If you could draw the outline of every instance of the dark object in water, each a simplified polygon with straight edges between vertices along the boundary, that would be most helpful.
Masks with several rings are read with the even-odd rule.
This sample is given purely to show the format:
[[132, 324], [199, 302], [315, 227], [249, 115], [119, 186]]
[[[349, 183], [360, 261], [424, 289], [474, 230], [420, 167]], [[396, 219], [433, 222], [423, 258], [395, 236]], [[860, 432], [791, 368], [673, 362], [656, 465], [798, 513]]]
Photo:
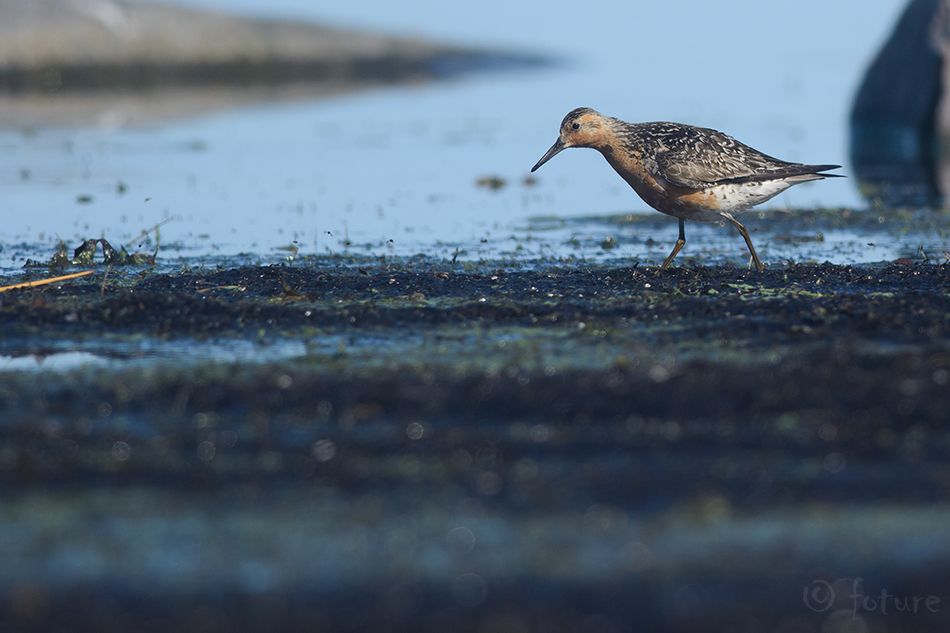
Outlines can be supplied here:
[[936, 113], [944, 88], [941, 76], [942, 56], [935, 43], [940, 23], [944, 21], [943, 0], [912, 0], [906, 8], [892, 34], [867, 71], [855, 98], [850, 119], [850, 150], [852, 163], [863, 195], [872, 202], [878, 201], [888, 206], [938, 206], [947, 191], [937, 180], [938, 147]]

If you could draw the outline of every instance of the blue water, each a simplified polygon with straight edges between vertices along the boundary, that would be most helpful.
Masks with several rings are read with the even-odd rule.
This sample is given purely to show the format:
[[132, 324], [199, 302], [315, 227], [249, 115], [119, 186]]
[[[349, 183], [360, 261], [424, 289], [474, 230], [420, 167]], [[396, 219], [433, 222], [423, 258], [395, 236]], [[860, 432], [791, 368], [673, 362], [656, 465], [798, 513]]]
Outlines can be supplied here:
[[[530, 168], [555, 139], [560, 119], [572, 108], [584, 105], [629, 121], [668, 119], [718, 128], [763, 151], [790, 160], [847, 165], [847, 113], [861, 75], [903, 8], [900, 0], [774, 3], [726, 1], [544, 3], [478, 2], [451, 7], [432, 0], [410, 2], [312, 3], [305, 0], [183, 0], [183, 4], [247, 14], [297, 18], [447, 43], [545, 55], [563, 62], [555, 66], [470, 75], [447, 81], [377, 89], [316, 100], [241, 105], [188, 118], [142, 122], [127, 118], [120, 106], [103, 112], [95, 124], [0, 128], [0, 182], [5, 220], [0, 228], [0, 270], [18, 270], [26, 257], [46, 257], [57, 240], [105, 237], [115, 244], [132, 241], [140, 232], [170, 217], [159, 233], [160, 257], [254, 254], [279, 260], [295, 247], [301, 254], [352, 251], [375, 254], [462, 253], [462, 257], [496, 256], [522, 245], [521, 253], [535, 255], [524, 228], [535, 215], [567, 217], [651, 211], [592, 150], [566, 152], [539, 170], [534, 186], [523, 182]], [[798, 185], [769, 203], [772, 207], [865, 207], [852, 177]], [[508, 184], [496, 191], [476, 185], [479, 177], [502, 177]], [[559, 236], [548, 241], [548, 254], [568, 254]], [[622, 245], [613, 256], [639, 256], [635, 245]], [[656, 240], [675, 241], [675, 221]], [[155, 244], [139, 240], [129, 250], [150, 250]], [[723, 229], [741, 260], [745, 249]]]

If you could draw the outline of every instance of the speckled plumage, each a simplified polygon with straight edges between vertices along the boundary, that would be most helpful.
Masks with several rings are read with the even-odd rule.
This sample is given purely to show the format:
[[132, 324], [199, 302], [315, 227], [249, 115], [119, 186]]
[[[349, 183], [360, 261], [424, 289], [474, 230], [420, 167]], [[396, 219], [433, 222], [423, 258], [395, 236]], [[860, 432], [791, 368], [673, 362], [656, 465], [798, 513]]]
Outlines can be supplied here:
[[744, 238], [757, 269], [763, 268], [745, 228], [731, 215], [774, 197], [792, 185], [833, 175], [818, 173], [840, 167], [836, 165], [809, 165], [784, 161], [764, 154], [716, 130], [669, 122], [631, 124], [612, 117], [606, 117], [589, 108], [578, 108], [569, 113], [562, 122], [558, 140], [532, 169], [532, 173], [559, 152], [569, 147], [589, 147], [599, 150], [615, 170], [654, 209], [679, 219], [680, 236], [673, 251], [661, 267], [666, 269], [685, 243], [684, 220], [711, 221], [727, 220], [737, 228]]

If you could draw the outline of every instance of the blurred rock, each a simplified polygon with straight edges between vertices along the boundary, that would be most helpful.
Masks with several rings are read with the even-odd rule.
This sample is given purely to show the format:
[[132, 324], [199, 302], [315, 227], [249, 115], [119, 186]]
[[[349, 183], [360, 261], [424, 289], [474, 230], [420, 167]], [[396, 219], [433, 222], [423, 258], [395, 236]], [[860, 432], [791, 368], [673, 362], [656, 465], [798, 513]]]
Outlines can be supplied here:
[[934, 153], [938, 156], [937, 169], [937, 180], [940, 185], [940, 190], [945, 201], [950, 191], [950, 160], [948, 160], [948, 147], [950, 147], [950, 93], [950, 46], [950, 0], [942, 0], [932, 25], [931, 39], [941, 58], [941, 71], [939, 99], [937, 103], [935, 120], [937, 136], [937, 146]]
[[937, 153], [935, 113], [947, 82], [941, 80], [942, 54], [936, 44], [934, 34], [940, 30], [936, 18], [947, 0], [911, 0], [890, 37], [868, 69], [856, 96], [851, 115], [851, 159], [865, 197], [889, 206], [938, 204], [948, 187], [937, 185], [935, 162]]
[[52, 124], [124, 124], [198, 113], [245, 101], [303, 98], [336, 94], [383, 83], [423, 80], [500, 66], [538, 63], [535, 57], [436, 45], [421, 41], [283, 20], [249, 19], [154, 2], [121, 0], [0, 0], [0, 126], [21, 126]]
[[171, 80], [226, 80], [221, 71], [229, 72], [232, 79], [275, 81], [268, 71], [281, 69], [285, 74], [300, 73], [300, 78], [312, 77], [314, 71], [324, 75], [391, 75], [451, 52], [447, 49], [419, 42], [287, 21], [242, 18], [159, 3], [113, 0], [0, 0], [0, 74], [7, 89], [71, 87], [121, 83], [160, 83]]

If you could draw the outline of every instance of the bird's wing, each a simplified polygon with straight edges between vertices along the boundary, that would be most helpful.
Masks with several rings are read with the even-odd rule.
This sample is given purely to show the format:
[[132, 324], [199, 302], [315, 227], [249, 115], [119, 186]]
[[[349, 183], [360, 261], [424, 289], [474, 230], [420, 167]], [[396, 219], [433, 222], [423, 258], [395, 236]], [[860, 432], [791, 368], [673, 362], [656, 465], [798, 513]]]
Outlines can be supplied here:
[[725, 181], [738, 181], [753, 177], [756, 173], [739, 161], [729, 161], [722, 157], [717, 157], [715, 162], [701, 158], [685, 156], [679, 153], [669, 153], [656, 156], [655, 161], [656, 169], [653, 175], [660, 177], [674, 185], [695, 189], [703, 189]]
[[[681, 187], [701, 189], [725, 182], [742, 182], [786, 177], [814, 172], [813, 166], [806, 166], [779, 160], [764, 154], [716, 130], [686, 126], [677, 126], [668, 128], [661, 128], [652, 134], [652, 158], [646, 162], [648, 170], [655, 176]], [[813, 168], [809, 172], [801, 168]]]

